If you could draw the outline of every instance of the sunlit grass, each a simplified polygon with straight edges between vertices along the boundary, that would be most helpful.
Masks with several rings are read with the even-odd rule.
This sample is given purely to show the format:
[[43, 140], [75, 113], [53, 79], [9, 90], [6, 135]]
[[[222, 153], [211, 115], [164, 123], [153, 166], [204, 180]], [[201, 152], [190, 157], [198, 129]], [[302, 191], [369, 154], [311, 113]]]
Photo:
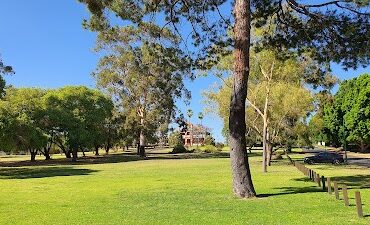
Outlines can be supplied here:
[[[242, 200], [234, 198], [231, 191], [231, 179], [229, 158], [180, 159], [171, 159], [172, 155], [164, 155], [162, 159], [149, 156], [149, 160], [94, 164], [54, 166], [19, 167], [13, 168], [6, 167], [0, 168], [0, 224], [370, 224], [370, 218], [358, 219], [354, 206], [346, 208], [342, 202], [323, 192], [313, 183], [306, 180], [301, 173], [286, 161], [275, 162], [267, 174], [261, 173], [260, 155], [251, 157], [253, 178], [259, 197], [251, 200]], [[361, 168], [333, 167], [329, 165], [315, 168], [328, 176], [343, 176], [362, 175], [369, 181], [370, 175], [367, 169]], [[370, 214], [370, 202], [369, 189], [362, 189], [365, 215]], [[114, 157], [127, 157], [117, 153]]]

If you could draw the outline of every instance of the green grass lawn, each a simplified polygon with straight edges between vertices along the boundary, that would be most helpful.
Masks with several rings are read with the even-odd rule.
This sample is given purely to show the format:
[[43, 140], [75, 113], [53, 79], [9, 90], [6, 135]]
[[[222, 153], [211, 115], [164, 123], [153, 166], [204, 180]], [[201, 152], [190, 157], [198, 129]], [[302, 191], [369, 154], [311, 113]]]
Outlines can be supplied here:
[[[205, 155], [198, 159], [180, 159], [163, 154], [149, 154], [149, 160], [139, 160], [133, 156], [117, 154], [105, 157], [112, 160], [86, 162], [73, 165], [58, 165], [22, 167], [0, 167], [0, 224], [370, 224], [370, 217], [358, 219], [354, 205], [346, 208], [342, 202], [334, 200], [334, 197], [320, 191], [315, 184], [303, 178], [302, 174], [286, 161], [279, 161], [269, 168], [270, 172], [266, 174], [261, 173], [260, 156], [251, 157], [251, 164], [256, 191], [260, 195], [257, 199], [243, 200], [234, 198], [231, 191], [231, 176], [229, 159], [223, 156], [209, 158]], [[316, 170], [322, 170], [323, 174], [344, 178], [348, 176], [356, 182], [348, 182], [355, 188], [362, 188], [365, 215], [370, 215], [370, 191], [369, 187], [370, 173], [368, 169], [360, 168], [335, 167], [329, 166], [317, 166]]]

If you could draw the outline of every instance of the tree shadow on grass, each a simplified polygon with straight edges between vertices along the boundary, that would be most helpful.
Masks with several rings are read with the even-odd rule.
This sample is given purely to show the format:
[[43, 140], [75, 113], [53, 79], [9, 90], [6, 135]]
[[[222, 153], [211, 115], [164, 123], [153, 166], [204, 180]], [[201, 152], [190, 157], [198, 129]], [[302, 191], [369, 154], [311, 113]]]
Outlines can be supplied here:
[[84, 169], [80, 168], [68, 167], [32, 167], [30, 168], [0, 168], [0, 179], [18, 179], [41, 178], [51, 177], [66, 176], [75, 176], [88, 175], [94, 172], [97, 172], [97, 170]]
[[[331, 181], [334, 182], [335, 180], [338, 184], [340, 188], [341, 186], [342, 185], [347, 185], [348, 187], [348, 189], [365, 189], [370, 188], [370, 175], [355, 175], [351, 176], [343, 176], [331, 177]], [[301, 177], [303, 178], [298, 178], [292, 180], [298, 181], [313, 182], [307, 177]]]
[[228, 152], [208, 153], [195, 153], [173, 154], [154, 154], [150, 153], [144, 158], [137, 155], [133, 152], [122, 152], [124, 153], [119, 153], [107, 155], [95, 156], [80, 157], [77, 162], [71, 162], [71, 159], [62, 158], [58, 159], [46, 160], [39, 160], [35, 162], [25, 161], [12, 161], [0, 162], [0, 167], [13, 167], [36, 166], [49, 166], [72, 165], [85, 165], [94, 164], [117, 163], [128, 162], [144, 160], [157, 160], [180, 159], [197, 159], [220, 158], [228, 158], [230, 157]]
[[273, 189], [281, 190], [281, 192], [275, 193], [262, 194], [258, 194], [257, 197], [262, 197], [260, 198], [267, 197], [284, 195], [300, 194], [307, 193], [313, 193], [324, 192], [321, 188], [314, 186], [310, 186], [308, 187], [283, 187], [275, 188]]
[[351, 176], [339, 176], [330, 178], [334, 181], [337, 181], [339, 185], [347, 185], [349, 189], [366, 189], [370, 188], [370, 175], [355, 175]]

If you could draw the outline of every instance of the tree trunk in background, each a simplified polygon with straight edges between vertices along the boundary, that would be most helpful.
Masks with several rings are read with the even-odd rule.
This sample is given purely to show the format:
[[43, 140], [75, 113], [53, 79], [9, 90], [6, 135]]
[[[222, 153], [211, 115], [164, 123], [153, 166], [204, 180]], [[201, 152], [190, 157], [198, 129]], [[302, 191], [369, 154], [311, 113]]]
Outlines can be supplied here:
[[71, 151], [70, 150], [66, 150], [66, 148], [64, 146], [60, 145], [58, 145], [59, 147], [65, 155], [67, 159], [68, 158], [71, 158]]
[[66, 158], [72, 158], [71, 153], [73, 152], [70, 150], [66, 150], [68, 151], [65, 151]]
[[76, 162], [77, 161], [78, 147], [73, 147], [72, 154], [72, 162]]
[[99, 156], [99, 146], [95, 146], [95, 156]]
[[360, 146], [360, 152], [363, 153], [367, 152], [367, 150], [369, 147], [369, 145], [368, 144], [364, 144], [366, 143], [362, 140], [361, 139]]
[[35, 159], [38, 151], [33, 149], [29, 149], [30, 154], [31, 156], [31, 160], [30, 158], [31, 162], [37, 161]]
[[273, 146], [268, 140], [267, 144], [268, 156], [268, 166], [271, 166], [271, 163], [273, 151]]
[[247, 94], [247, 87], [249, 72], [249, 57], [250, 35], [250, 0], [235, 0], [234, 15], [235, 19], [234, 32], [235, 41], [234, 60], [233, 88], [230, 105], [230, 115], [229, 119], [230, 152], [233, 182], [233, 191], [236, 196], [240, 198], [248, 198], [255, 197], [256, 193], [252, 181], [246, 148], [246, 133], [245, 110], [245, 105]]
[[108, 143], [105, 147], [106, 156], [107, 155], [109, 154], [110, 146]]
[[267, 172], [267, 168], [268, 150], [268, 140], [267, 142], [268, 136], [267, 123], [267, 119], [265, 115], [263, 119], [264, 120], [263, 125], [263, 151], [262, 168], [263, 166], [262, 170], [265, 174]]
[[43, 155], [45, 156], [45, 160], [50, 160], [51, 159], [50, 155], [50, 151], [51, 147], [44, 147], [44, 150]]
[[146, 146], [145, 139], [145, 135], [142, 129], [140, 132], [140, 138], [139, 149], [139, 153], [140, 157], [145, 157], [145, 144]]

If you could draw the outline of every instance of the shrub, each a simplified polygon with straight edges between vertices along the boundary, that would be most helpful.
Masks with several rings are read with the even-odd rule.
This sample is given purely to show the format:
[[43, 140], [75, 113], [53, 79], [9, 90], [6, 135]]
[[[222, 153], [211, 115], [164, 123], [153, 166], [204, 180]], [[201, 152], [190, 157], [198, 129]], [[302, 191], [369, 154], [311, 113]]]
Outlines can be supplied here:
[[215, 141], [213, 137], [209, 135], [208, 134], [205, 138], [204, 143], [206, 145], [215, 145]]
[[204, 145], [206, 146], [202, 146], [204, 147], [202, 148], [205, 153], [212, 153], [219, 152], [222, 150], [220, 149], [219, 149], [216, 147], [212, 145]]
[[171, 153], [173, 154], [182, 153], [186, 153], [188, 152], [186, 148], [182, 145], [176, 145], [173, 149]]
[[176, 148], [178, 146], [184, 145], [183, 144], [182, 136], [180, 132], [176, 131], [176, 132], [171, 133], [168, 138], [169, 147], [170, 146]]
[[215, 145], [217, 149], [219, 149], [221, 152], [222, 150], [225, 146], [223, 143], [219, 142], [218, 141]]

